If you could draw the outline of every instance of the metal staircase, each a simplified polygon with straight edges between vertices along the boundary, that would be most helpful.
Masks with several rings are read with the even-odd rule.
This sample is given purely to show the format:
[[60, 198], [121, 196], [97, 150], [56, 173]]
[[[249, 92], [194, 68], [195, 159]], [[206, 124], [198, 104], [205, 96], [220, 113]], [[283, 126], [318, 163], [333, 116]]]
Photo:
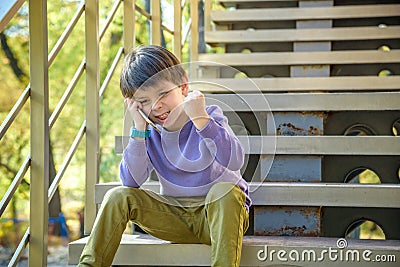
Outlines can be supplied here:
[[[232, 125], [239, 121], [249, 136], [239, 136], [244, 141], [249, 160], [244, 176], [251, 183], [254, 205], [251, 211], [251, 226], [244, 240], [242, 266], [270, 266], [289, 263], [296, 266], [343, 266], [350, 262], [355, 266], [365, 266], [367, 259], [334, 259], [321, 256], [323, 250], [335, 249], [344, 253], [349, 250], [371, 251], [370, 260], [378, 264], [376, 255], [391, 255], [400, 262], [400, 203], [399, 192], [400, 143], [398, 139], [400, 119], [400, 67], [400, 5], [399, 1], [267, 0], [220, 0], [217, 4], [205, 1], [205, 40], [208, 45], [224, 47], [224, 54], [199, 53], [197, 67], [191, 78], [194, 87], [206, 92], [208, 104], [220, 102]], [[208, 266], [210, 253], [208, 246], [196, 244], [191, 245], [173, 244], [144, 236], [125, 235], [114, 261], [114, 265], [169, 266]], [[384, 230], [386, 241], [352, 239], [351, 231], [364, 220], [374, 221]], [[291, 251], [315, 251], [317, 258], [285, 261], [276, 256], [267, 255], [267, 246], [270, 251], [286, 251], [280, 256], [287, 259]], [[357, 176], [367, 169], [374, 170], [382, 184], [359, 184]], [[70, 243], [70, 264], [76, 264], [86, 239]], [[96, 184], [95, 203], [100, 204], [106, 191], [120, 183]], [[150, 181], [144, 186], [158, 191], [158, 182]], [[115, 151], [122, 152], [121, 140], [117, 138]], [[387, 260], [384, 266], [396, 266], [395, 262]], [[239, 73], [251, 79], [234, 77]], [[346, 247], [340, 247], [339, 241], [346, 242]]]

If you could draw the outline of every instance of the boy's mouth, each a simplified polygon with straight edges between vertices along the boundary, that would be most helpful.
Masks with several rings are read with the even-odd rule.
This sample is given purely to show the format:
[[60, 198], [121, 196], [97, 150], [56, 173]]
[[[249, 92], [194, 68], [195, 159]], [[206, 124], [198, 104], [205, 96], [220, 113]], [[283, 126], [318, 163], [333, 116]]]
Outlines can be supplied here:
[[168, 112], [170, 111], [166, 112], [160, 115], [154, 117], [157, 118], [159, 121], [164, 122], [165, 122], [166, 118], [167, 119], [170, 112]]

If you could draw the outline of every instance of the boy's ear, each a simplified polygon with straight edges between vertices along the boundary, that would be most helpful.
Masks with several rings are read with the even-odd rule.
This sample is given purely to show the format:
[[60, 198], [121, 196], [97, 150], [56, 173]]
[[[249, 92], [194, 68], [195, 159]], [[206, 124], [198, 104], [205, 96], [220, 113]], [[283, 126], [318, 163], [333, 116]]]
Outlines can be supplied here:
[[184, 94], [185, 98], [188, 94], [189, 88], [188, 82], [188, 78], [185, 74], [184, 80], [184, 84], [183, 82], [180, 86], [182, 93], [183, 96]]

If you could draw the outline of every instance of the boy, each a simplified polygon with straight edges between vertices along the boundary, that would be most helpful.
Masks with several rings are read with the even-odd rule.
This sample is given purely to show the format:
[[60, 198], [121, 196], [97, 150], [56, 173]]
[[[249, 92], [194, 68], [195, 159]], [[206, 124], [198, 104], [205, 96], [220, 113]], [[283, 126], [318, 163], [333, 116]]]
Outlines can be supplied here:
[[[187, 77], [177, 58], [166, 49], [156, 46], [143, 46], [127, 55], [121, 73], [120, 85], [127, 110], [132, 117], [134, 125], [129, 143], [124, 151], [120, 167], [120, 176], [123, 186], [115, 188], [107, 192], [98, 214], [89, 240], [82, 253], [79, 266], [110, 266], [120, 242], [123, 233], [129, 220], [140, 226], [146, 232], [158, 238], [178, 243], [201, 243], [211, 245], [211, 266], [239, 266], [241, 257], [242, 237], [248, 226], [248, 212], [251, 201], [248, 195], [248, 185], [239, 172], [245, 158], [243, 148], [229, 126], [220, 108], [216, 106], [205, 106], [204, 95], [197, 91], [189, 93]], [[161, 195], [139, 188], [154, 169], [160, 179]], [[157, 125], [151, 128], [145, 115]]]

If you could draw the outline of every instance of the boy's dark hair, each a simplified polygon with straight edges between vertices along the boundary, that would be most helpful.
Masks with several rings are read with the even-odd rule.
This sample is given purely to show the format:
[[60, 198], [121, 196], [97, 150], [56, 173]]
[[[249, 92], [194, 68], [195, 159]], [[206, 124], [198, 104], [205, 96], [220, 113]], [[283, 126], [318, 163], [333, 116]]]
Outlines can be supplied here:
[[172, 53], [163, 47], [151, 45], [149, 46], [141, 46], [126, 55], [122, 69], [120, 79], [120, 86], [123, 97], [132, 97], [138, 88], [151, 86], [158, 81], [162, 80], [166, 80], [175, 84], [180, 85], [186, 82], [185, 78], [186, 74], [184, 70], [180, 65], [179, 59]]

